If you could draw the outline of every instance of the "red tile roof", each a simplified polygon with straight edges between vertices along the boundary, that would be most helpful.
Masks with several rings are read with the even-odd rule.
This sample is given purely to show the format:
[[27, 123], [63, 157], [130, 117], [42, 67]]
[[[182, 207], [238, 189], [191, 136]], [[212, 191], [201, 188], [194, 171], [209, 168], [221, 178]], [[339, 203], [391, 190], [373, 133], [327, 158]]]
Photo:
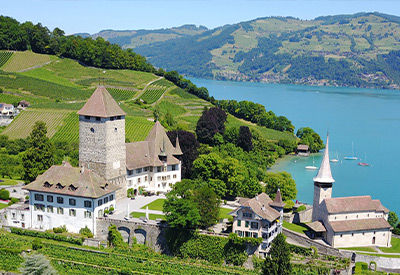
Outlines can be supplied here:
[[354, 196], [350, 197], [346, 197], [332, 198], [323, 199], [329, 214], [337, 213], [349, 213], [353, 212], [374, 211], [383, 211], [382, 207], [377, 208], [377, 203], [372, 200], [370, 196]]
[[262, 193], [251, 199], [243, 203], [242, 207], [250, 207], [252, 211], [258, 215], [259, 216], [271, 222], [279, 218], [280, 216], [280, 212], [269, 206], [272, 202], [272, 201], [268, 195], [264, 193]]

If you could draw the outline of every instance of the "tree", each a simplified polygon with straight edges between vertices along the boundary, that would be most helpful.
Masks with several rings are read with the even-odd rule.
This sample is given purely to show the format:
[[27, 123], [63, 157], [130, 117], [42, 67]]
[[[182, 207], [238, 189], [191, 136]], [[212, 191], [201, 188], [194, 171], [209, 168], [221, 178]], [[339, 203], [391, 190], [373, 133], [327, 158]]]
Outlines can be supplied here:
[[209, 109], [206, 108], [197, 123], [196, 132], [197, 138], [199, 142], [208, 144], [212, 144], [214, 135], [219, 132], [223, 137], [225, 129], [225, 124], [227, 116], [226, 112], [218, 108], [214, 107]]
[[3, 189], [0, 190], [0, 199], [4, 200], [8, 200], [10, 198], [10, 194], [9, 191], [3, 188]]
[[200, 223], [200, 219], [201, 219], [199, 211], [195, 202], [191, 199], [179, 198], [175, 195], [174, 196], [171, 192], [167, 194], [167, 199], [163, 206], [163, 211], [166, 215], [166, 219], [170, 227], [185, 228], [196, 228]]
[[239, 130], [239, 134], [237, 142], [237, 145], [247, 152], [251, 151], [253, 148], [252, 139], [252, 135], [249, 128], [246, 126], [240, 126]]
[[193, 197], [196, 204], [199, 210], [200, 217], [200, 221], [199, 225], [203, 227], [207, 227], [215, 224], [219, 218], [219, 209], [221, 201], [214, 191], [207, 186], [208, 185], [204, 185], [193, 192], [194, 196]]
[[284, 201], [292, 200], [296, 199], [297, 193], [296, 183], [295, 182], [292, 178], [291, 174], [284, 172], [273, 173], [271, 172], [272, 173], [267, 173], [267, 175], [265, 179], [266, 187], [265, 186], [265, 191], [273, 200], [279, 187], [281, 192], [283, 202]]
[[324, 148], [325, 147], [319, 135], [312, 129], [308, 127], [303, 127], [305, 128], [300, 128], [295, 135], [301, 139], [300, 143], [308, 145], [311, 152], [315, 153]]
[[53, 164], [54, 158], [54, 146], [47, 136], [46, 137], [47, 129], [45, 124], [42, 120], [35, 123], [35, 124], [29, 138], [29, 147], [25, 152], [22, 157], [22, 161], [24, 169], [24, 175], [23, 179], [28, 182], [30, 182], [36, 179], [36, 177], [44, 172]]
[[127, 247], [128, 245], [126, 242], [125, 243], [121, 234], [117, 229], [116, 225], [111, 224], [108, 229], [108, 240], [109, 246], [114, 247]]
[[394, 229], [398, 223], [399, 220], [398, 217], [395, 212], [391, 211], [390, 210], [388, 217], [388, 222]]
[[182, 162], [182, 178], [190, 178], [192, 174], [192, 169], [194, 160], [198, 157], [198, 153], [199, 143], [196, 138], [194, 134], [190, 132], [180, 130], [178, 131], [172, 131], [166, 132], [172, 144], [175, 144], [177, 136], [178, 138], [180, 147], [183, 154], [181, 158]]
[[275, 237], [272, 243], [271, 248], [265, 260], [263, 268], [263, 274], [267, 275], [282, 275], [291, 274], [292, 268], [290, 261], [291, 256], [289, 246], [286, 241], [286, 236], [281, 233]]
[[23, 275], [56, 275], [57, 273], [51, 265], [50, 262], [44, 255], [40, 254], [33, 254], [25, 257], [25, 260], [22, 265], [21, 271]]

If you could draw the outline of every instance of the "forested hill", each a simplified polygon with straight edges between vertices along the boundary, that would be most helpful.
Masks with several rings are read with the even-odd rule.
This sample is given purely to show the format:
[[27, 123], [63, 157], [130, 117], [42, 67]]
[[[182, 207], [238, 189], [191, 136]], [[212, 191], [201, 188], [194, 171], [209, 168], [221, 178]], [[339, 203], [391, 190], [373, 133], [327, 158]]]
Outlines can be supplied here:
[[[360, 13], [352, 15], [343, 15], [319, 17], [313, 20], [301, 20], [290, 17], [277, 17], [261, 18], [232, 25], [228, 25], [211, 30], [203, 29], [173, 38], [171, 35], [161, 37], [158, 31], [147, 31], [144, 37], [135, 32], [136, 38], [132, 39], [120, 32], [117, 37], [104, 37], [125, 47], [133, 47], [136, 52], [145, 56], [154, 65], [169, 70], [175, 70], [187, 76], [206, 78], [227, 79], [243, 81], [255, 81], [320, 85], [336, 85], [345, 86], [399, 88], [400, 82], [400, 17], [378, 13]], [[110, 36], [110, 30], [106, 34]], [[102, 32], [96, 35], [102, 36]]]

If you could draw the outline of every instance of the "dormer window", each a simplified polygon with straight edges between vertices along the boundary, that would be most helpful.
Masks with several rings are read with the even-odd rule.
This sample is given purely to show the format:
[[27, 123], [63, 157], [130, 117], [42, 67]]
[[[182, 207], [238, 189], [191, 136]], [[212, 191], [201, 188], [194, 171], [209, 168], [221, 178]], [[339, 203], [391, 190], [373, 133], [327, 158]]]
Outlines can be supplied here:
[[69, 191], [73, 191], [77, 190], [77, 186], [76, 188], [75, 186], [71, 184], [68, 188]]
[[61, 183], [57, 183], [56, 188], [56, 189], [60, 189], [60, 190], [64, 188], [65, 186], [64, 187]]
[[53, 185], [51, 184], [47, 181], [46, 181], [43, 186], [46, 188], [49, 188]]
[[107, 186], [108, 188], [108, 183], [106, 183], [102, 186], [100, 187], [105, 190], [106, 190]]

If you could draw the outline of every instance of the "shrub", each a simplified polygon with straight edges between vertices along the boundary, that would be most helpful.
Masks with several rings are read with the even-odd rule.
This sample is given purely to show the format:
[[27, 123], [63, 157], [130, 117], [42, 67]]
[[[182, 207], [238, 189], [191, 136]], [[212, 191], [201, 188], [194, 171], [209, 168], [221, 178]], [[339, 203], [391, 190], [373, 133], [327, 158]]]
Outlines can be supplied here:
[[32, 249], [34, 250], [38, 250], [42, 248], [43, 246], [43, 244], [41, 240], [37, 238], [32, 242]]
[[68, 232], [67, 227], [66, 229], [66, 225], [64, 225], [62, 226], [53, 228], [53, 232], [56, 233], [61, 233]]
[[26, 196], [25, 199], [27, 202], [29, 200], [29, 196]]
[[309, 247], [312, 249], [313, 253], [313, 255], [312, 255], [314, 259], [318, 258], [318, 251], [316, 247], [314, 246]]
[[291, 200], [287, 200], [289, 201], [285, 201], [284, 211], [287, 212], [293, 211], [292, 210], [294, 206], [294, 202]]
[[299, 206], [296, 210], [296, 212], [300, 212], [306, 210], [306, 206], [304, 205]]
[[127, 191], [127, 197], [129, 198], [134, 197], [134, 189], [133, 188], [129, 188]]
[[129, 244], [125, 243], [120, 232], [118, 231], [116, 226], [114, 225], [110, 225], [108, 229], [108, 241], [110, 246], [113, 247], [127, 247], [128, 245]]
[[0, 192], [0, 199], [4, 200], [8, 200], [10, 196], [10, 195], [9, 191], [5, 189], [1, 189]]
[[110, 207], [109, 210], [110, 214], [111, 213], [115, 210], [114, 207]]
[[11, 233], [28, 236], [42, 238], [71, 243], [73, 244], [82, 245], [83, 241], [82, 238], [78, 238], [68, 237], [63, 235], [59, 235], [46, 232], [43, 232], [31, 230], [26, 230], [19, 228], [11, 228]]
[[307, 248], [298, 246], [297, 245], [289, 244], [289, 248], [291, 252], [297, 254], [305, 256], [311, 256], [312, 254], [312, 250], [311, 248]]
[[93, 234], [89, 228], [86, 225], [85, 228], [81, 228], [79, 232], [79, 234], [80, 234], [87, 237], [88, 238], [93, 238]]
[[110, 210], [106, 209], [105, 208], [104, 213], [105, 215], [109, 214]]

